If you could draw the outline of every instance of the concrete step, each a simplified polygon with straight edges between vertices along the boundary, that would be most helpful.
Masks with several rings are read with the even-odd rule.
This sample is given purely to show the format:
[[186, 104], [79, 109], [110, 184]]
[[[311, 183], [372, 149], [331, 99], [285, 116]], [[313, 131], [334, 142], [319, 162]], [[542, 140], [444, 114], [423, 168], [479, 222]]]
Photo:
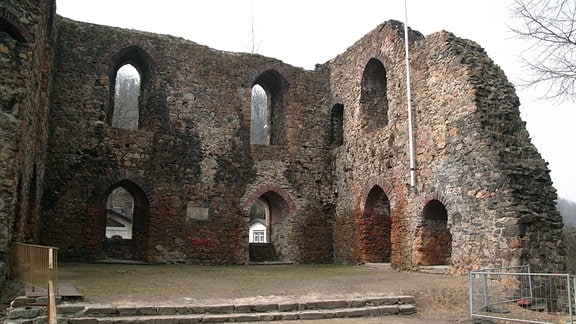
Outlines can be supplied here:
[[[209, 323], [301, 320], [383, 316], [390, 315], [406, 315], [416, 313], [415, 302], [413, 296], [370, 296], [336, 299], [301, 301], [257, 302], [240, 304], [232, 303], [205, 305], [157, 306], [121, 306], [77, 303], [57, 305], [58, 324], [129, 323]], [[45, 317], [45, 312], [31, 312], [32, 307], [22, 307], [11, 310], [5, 323], [12, 324], [35, 323]]]

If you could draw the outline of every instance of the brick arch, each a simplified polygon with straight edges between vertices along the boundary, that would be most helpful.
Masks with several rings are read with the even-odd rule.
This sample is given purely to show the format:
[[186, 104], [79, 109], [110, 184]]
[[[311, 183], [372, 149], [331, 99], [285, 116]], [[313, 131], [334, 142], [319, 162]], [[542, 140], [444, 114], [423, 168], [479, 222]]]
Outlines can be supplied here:
[[21, 22], [19, 18], [7, 9], [3, 7], [0, 7], [0, 30], [5, 29], [16, 41], [26, 43], [30, 42], [31, 37], [29, 32], [25, 25]]
[[157, 194], [152, 183], [143, 177], [129, 170], [123, 169], [116, 170], [104, 178], [94, 186], [90, 200], [91, 202], [96, 203], [100, 200], [103, 194], [118, 184], [124, 181], [130, 181], [136, 186], [138, 186], [146, 196], [150, 204], [153, 205], [157, 200]]
[[[414, 260], [415, 264], [428, 266], [439, 265], [447, 265], [451, 264], [452, 254], [452, 235], [450, 227], [453, 212], [449, 209], [449, 205], [446, 198], [442, 195], [435, 192], [426, 196], [421, 207], [421, 211], [416, 229], [413, 250], [414, 248]], [[430, 212], [430, 217], [427, 218], [425, 214], [427, 207]]]
[[393, 186], [382, 177], [380, 176], [377, 177], [371, 178], [363, 188], [362, 193], [360, 199], [360, 209], [364, 210], [365, 206], [366, 200], [370, 191], [371, 191], [374, 186], [379, 186], [384, 192], [388, 198], [392, 207], [394, 199], [393, 192]]
[[146, 51], [137, 45], [132, 45], [123, 48], [110, 57], [110, 74], [111, 80], [114, 80], [116, 71], [122, 66], [126, 64], [131, 64], [135, 66], [139, 71], [141, 75], [143, 82], [148, 80], [151, 76], [152, 72], [155, 68], [155, 64], [154, 60], [150, 57]]
[[[90, 225], [97, 229], [85, 238], [103, 242], [101, 246], [97, 246], [91, 247], [94, 249], [92, 258], [106, 258], [110, 257], [120, 259], [130, 259], [143, 261], [147, 261], [147, 254], [150, 208], [157, 199], [157, 195], [151, 183], [139, 175], [129, 170], [120, 169], [113, 172], [105, 177], [94, 186], [87, 208], [88, 215], [93, 215], [90, 219]], [[123, 187], [129, 192], [133, 199], [134, 207], [133, 235], [131, 240], [127, 241], [101, 240], [105, 237], [106, 223], [106, 217], [107, 209], [106, 205], [109, 194], [118, 187]]]
[[266, 63], [258, 66], [253, 69], [248, 76], [252, 84], [260, 76], [267, 71], [272, 71], [270, 70], [276, 71], [280, 75], [281, 75], [286, 82], [286, 86], [288, 86], [289, 88], [290, 82], [288, 81], [291, 77], [291, 75], [284, 65], [280, 63], [273, 62], [271, 63]]
[[264, 194], [268, 192], [273, 192], [281, 197], [286, 203], [288, 207], [290, 213], [294, 213], [297, 209], [295, 204], [288, 193], [282, 188], [274, 184], [267, 184], [257, 188], [256, 190], [249, 194], [243, 205], [243, 210], [248, 214], [252, 205]]
[[449, 228], [452, 224], [453, 216], [455, 212], [447, 198], [445, 198], [442, 194], [435, 192], [428, 195], [424, 198], [420, 207], [420, 214], [418, 218], [419, 222], [417, 223], [422, 224], [422, 223], [424, 219], [424, 209], [429, 202], [433, 200], [436, 200], [443, 204], [447, 211], [448, 215], [448, 217], [447, 224]]

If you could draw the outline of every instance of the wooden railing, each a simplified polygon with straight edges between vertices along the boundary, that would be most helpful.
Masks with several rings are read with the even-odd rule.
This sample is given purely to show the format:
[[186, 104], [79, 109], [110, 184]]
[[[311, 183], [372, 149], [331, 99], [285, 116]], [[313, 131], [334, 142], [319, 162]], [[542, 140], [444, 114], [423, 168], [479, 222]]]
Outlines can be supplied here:
[[10, 245], [10, 254], [8, 272], [8, 278], [22, 282], [29, 285], [34, 288], [39, 288], [48, 291], [50, 281], [53, 283], [54, 291], [57, 295], [58, 280], [57, 259], [57, 248], [30, 244], [16, 243], [12, 242]]

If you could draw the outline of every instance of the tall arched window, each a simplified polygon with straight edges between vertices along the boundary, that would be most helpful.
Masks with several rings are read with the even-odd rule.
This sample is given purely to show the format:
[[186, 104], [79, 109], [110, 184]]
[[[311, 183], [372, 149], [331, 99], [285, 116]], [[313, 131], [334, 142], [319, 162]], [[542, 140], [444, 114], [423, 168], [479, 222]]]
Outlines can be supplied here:
[[119, 68], [116, 74], [114, 98], [114, 108], [112, 122], [112, 126], [114, 127], [126, 129], [138, 129], [139, 111], [139, 104], [141, 77], [139, 71], [131, 64], [125, 64]]
[[259, 84], [255, 84], [252, 88], [251, 103], [251, 127], [250, 140], [251, 144], [269, 144], [269, 123], [270, 125], [269, 116], [269, 100], [265, 90]]
[[362, 110], [362, 119], [367, 126], [384, 126], [388, 124], [388, 110], [387, 87], [387, 77], [386, 70], [382, 62], [375, 58], [371, 58], [367, 64], [363, 73], [361, 83], [361, 93], [360, 102]]
[[[252, 142], [252, 144], [266, 144], [270, 145], [283, 146], [287, 144], [287, 138], [286, 109], [284, 102], [284, 95], [288, 88], [288, 83], [281, 74], [274, 70], [268, 70], [259, 75], [254, 84], [252, 94], [258, 93], [261, 99], [262, 103], [258, 108], [264, 108], [263, 99], [265, 95], [267, 109], [265, 116], [266, 124], [262, 125], [257, 119], [254, 126], [254, 119], [251, 124], [251, 139], [257, 134], [252, 134], [257, 129], [267, 136], [260, 135], [259, 140], [262, 142]], [[263, 111], [254, 112], [255, 105], [252, 105], [252, 117], [256, 113], [262, 115]]]

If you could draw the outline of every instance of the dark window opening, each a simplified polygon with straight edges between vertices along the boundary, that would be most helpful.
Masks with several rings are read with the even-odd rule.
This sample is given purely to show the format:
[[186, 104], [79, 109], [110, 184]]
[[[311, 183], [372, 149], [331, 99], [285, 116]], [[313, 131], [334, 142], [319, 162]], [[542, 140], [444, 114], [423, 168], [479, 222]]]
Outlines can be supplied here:
[[[18, 42], [25, 43], [26, 43], [26, 39], [25, 38], [18, 28], [16, 27], [8, 21], [4, 19], [0, 18], [0, 32], [4, 32], [5, 33], [10, 37]], [[0, 13], [2, 13], [2, 10], [0, 10]]]
[[428, 202], [423, 209], [423, 218], [422, 225], [417, 229], [415, 242], [417, 242], [415, 247], [416, 253], [417, 264], [429, 266], [434, 265], [447, 265], [451, 263], [452, 243], [452, 236], [448, 224], [448, 213], [445, 205], [441, 202], [435, 199]]
[[361, 85], [361, 93], [360, 102], [362, 114], [362, 118], [364, 126], [376, 127], [381, 126], [386, 126], [388, 123], [388, 109], [387, 86], [387, 74], [384, 65], [377, 59], [374, 58], [370, 59], [365, 68], [362, 76]]
[[329, 138], [330, 143], [330, 147], [335, 148], [343, 145], [343, 139], [344, 133], [343, 135], [344, 106], [341, 104], [335, 104], [332, 108], [330, 118], [330, 140]]

